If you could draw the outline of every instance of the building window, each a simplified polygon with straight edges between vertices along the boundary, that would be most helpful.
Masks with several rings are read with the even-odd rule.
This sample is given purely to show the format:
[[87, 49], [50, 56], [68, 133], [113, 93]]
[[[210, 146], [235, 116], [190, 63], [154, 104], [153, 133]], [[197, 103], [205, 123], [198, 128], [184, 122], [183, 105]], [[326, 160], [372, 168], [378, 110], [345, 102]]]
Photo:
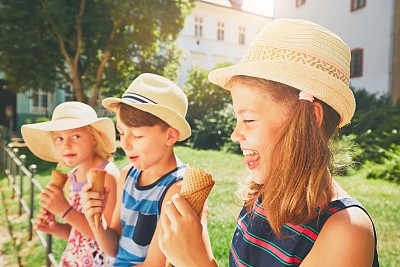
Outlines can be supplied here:
[[71, 84], [67, 84], [65, 87], [64, 92], [64, 97], [65, 101], [73, 101], [75, 100], [74, 91], [74, 90]]
[[39, 89], [40, 90], [32, 90], [31, 101], [31, 111], [34, 113], [45, 113], [47, 112], [48, 102], [48, 93], [43, 91]]
[[351, 0], [351, 11], [355, 11], [362, 8], [366, 6], [366, 0]]
[[299, 7], [305, 4], [306, 0], [296, 0], [296, 7]]
[[217, 27], [217, 40], [219, 41], [223, 41], [224, 39], [224, 23], [222, 22], [218, 22]]
[[363, 64], [363, 49], [355, 49], [351, 51], [351, 57], [350, 76], [352, 78], [360, 77], [362, 76]]
[[195, 36], [198, 37], [202, 37], [203, 35], [203, 21], [202, 17], [197, 17], [196, 15], [195, 20], [195, 26], [194, 24]]
[[245, 27], [239, 27], [239, 44], [244, 45], [245, 43]]

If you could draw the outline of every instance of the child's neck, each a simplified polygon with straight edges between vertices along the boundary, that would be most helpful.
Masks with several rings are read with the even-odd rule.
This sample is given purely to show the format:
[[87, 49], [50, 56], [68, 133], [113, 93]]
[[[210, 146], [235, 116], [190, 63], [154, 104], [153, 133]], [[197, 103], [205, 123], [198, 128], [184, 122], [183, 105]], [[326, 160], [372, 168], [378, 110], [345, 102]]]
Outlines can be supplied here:
[[178, 166], [179, 159], [176, 158], [174, 154], [173, 154], [165, 160], [162, 161], [146, 169], [141, 172], [140, 177], [138, 181], [138, 185], [143, 186], [151, 185], [163, 176], [173, 170]]

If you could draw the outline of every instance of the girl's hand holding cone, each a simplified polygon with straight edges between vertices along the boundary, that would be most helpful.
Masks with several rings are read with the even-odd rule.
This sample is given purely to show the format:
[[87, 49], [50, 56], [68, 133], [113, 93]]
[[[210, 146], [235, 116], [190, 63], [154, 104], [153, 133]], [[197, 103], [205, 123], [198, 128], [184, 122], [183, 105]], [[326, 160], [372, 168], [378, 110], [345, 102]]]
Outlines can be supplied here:
[[[189, 167], [189, 165], [187, 165], [184, 175], [182, 186], [180, 192], [180, 196], [184, 197], [196, 214], [199, 216], [210, 193], [215, 183], [211, 175], [206, 173], [201, 169]], [[167, 259], [165, 267], [172, 267], [172, 265]]]

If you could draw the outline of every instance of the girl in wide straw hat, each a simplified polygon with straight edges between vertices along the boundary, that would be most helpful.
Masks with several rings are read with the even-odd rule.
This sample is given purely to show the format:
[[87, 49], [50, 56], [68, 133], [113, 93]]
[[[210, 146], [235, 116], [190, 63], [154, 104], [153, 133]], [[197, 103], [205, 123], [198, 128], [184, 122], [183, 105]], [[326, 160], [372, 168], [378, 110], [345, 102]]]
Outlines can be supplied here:
[[[269, 23], [260, 32], [250, 46], [239, 64], [212, 71], [209, 75], [209, 80], [231, 91], [234, 112], [237, 118], [236, 126], [231, 136], [232, 140], [239, 143], [244, 155], [243, 162], [251, 173], [249, 179], [242, 183], [240, 195], [244, 201], [244, 207], [240, 214], [230, 248], [230, 266], [379, 266], [376, 248], [376, 237], [373, 224], [367, 212], [358, 201], [350, 197], [333, 179], [329, 170], [332, 160], [329, 140], [336, 135], [338, 129], [349, 123], [355, 110], [355, 99], [349, 87], [350, 50], [337, 35], [318, 25], [307, 21], [281, 19]], [[203, 212], [203, 226], [183, 197], [175, 196], [165, 207], [165, 216], [161, 218], [162, 230], [159, 237], [161, 249], [175, 266], [216, 266], [208, 240], [205, 221], [207, 212]]]
[[[52, 184], [48, 184], [45, 191], [41, 195], [40, 204], [42, 208], [38, 214], [34, 227], [38, 230], [51, 234], [68, 241], [60, 262], [60, 266], [104, 266], [110, 260], [100, 248], [94, 239], [94, 235], [82, 212], [82, 188], [87, 182], [87, 176], [91, 168], [96, 167], [106, 170], [105, 186], [109, 188], [107, 205], [104, 210], [104, 217], [107, 222], [111, 222], [111, 217], [116, 201], [116, 181], [119, 171], [115, 164], [109, 161], [116, 148], [115, 143], [115, 129], [112, 120], [108, 118], [98, 118], [96, 112], [89, 106], [83, 103], [71, 101], [60, 104], [55, 108], [51, 121], [39, 123], [22, 125], [21, 131], [23, 138], [28, 147], [37, 157], [50, 162], [57, 162], [59, 166], [74, 167], [69, 173], [65, 188], [66, 199], [63, 190]], [[63, 223], [55, 221], [56, 216], [62, 219]]]

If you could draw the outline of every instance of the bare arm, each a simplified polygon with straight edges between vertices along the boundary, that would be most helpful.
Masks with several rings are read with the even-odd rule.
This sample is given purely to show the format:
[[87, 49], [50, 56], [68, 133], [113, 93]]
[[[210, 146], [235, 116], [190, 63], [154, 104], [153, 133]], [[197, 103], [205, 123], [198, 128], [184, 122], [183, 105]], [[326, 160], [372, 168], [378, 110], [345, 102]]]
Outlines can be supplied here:
[[338, 212], [330, 217], [325, 224], [314, 245], [310, 252], [301, 264], [302, 267], [315, 266], [318, 262], [318, 266], [344, 266], [355, 267], [372, 266], [374, 254], [374, 237], [372, 224], [366, 213], [359, 208], [353, 207]]

